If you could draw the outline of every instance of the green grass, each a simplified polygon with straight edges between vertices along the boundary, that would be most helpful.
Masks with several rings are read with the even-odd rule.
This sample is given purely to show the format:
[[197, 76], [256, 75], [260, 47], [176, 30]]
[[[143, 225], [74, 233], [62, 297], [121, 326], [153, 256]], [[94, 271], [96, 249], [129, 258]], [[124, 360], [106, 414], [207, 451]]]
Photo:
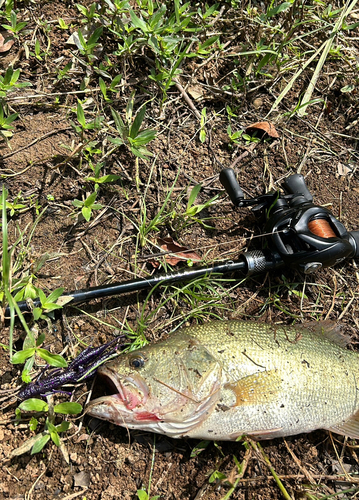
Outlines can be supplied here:
[[[62, 253], [83, 252], [76, 271], [83, 279], [79, 286], [147, 276], [156, 271], [147, 264], [150, 255], [159, 251], [157, 237], [170, 236], [191, 248], [194, 235], [207, 265], [207, 244], [220, 249], [210, 254], [219, 259], [221, 245], [262, 229], [262, 221], [255, 221], [249, 214], [229, 208], [215, 176], [222, 166], [228, 166], [252, 145], [254, 153], [236, 165], [237, 173], [247, 175], [246, 196], [254, 196], [302, 166], [311, 179], [328, 164], [320, 158], [320, 148], [333, 165], [339, 160], [355, 166], [358, 160], [355, 128], [349, 148], [335, 145], [329, 136], [319, 134], [318, 124], [323, 114], [335, 134], [338, 115], [354, 122], [357, 103], [358, 69], [356, 0], [340, 5], [320, 1], [247, 3], [237, 1], [201, 2], [138, 0], [132, 3], [122, 0], [70, 3], [76, 15], [51, 18], [31, 16], [36, 3], [7, 0], [0, 7], [0, 23], [16, 41], [9, 58], [16, 61], [0, 71], [0, 139], [5, 155], [15, 154], [14, 139], [24, 126], [23, 117], [29, 113], [60, 117], [70, 137], [60, 152], [26, 164], [25, 168], [6, 167], [0, 174], [5, 186], [2, 198], [2, 263], [0, 293], [1, 305], [10, 306], [8, 358], [25, 364], [22, 377], [28, 381], [44, 362], [64, 362], [42, 347], [45, 340], [53, 341], [51, 329], [60, 289], [71, 290], [75, 284], [63, 280], [60, 267], [67, 258], [38, 246], [39, 225], [53, 218], [60, 233], [71, 232], [74, 242], [63, 241]], [[309, 283], [302, 275], [283, 275], [250, 281], [209, 276], [187, 283], [159, 287], [137, 297], [126, 307], [113, 307], [104, 302], [97, 313], [86, 306], [71, 310], [91, 325], [102, 339], [121, 330], [128, 334], [132, 350], [183, 325], [242, 314], [257, 318], [264, 315], [277, 321], [320, 319], [329, 312], [349, 322], [350, 314], [344, 309], [357, 292], [338, 278], [338, 291], [324, 274]], [[281, 132], [280, 147], [245, 134], [245, 125], [270, 118]], [[26, 187], [16, 188], [32, 170], [52, 185], [44, 195], [25, 195]], [[41, 297], [41, 306], [25, 317], [17, 310], [16, 301]], [[286, 157], [286, 150], [309, 150], [307, 165], [298, 153], [298, 165]], [[70, 338], [85, 346], [94, 340], [78, 328]], [[58, 177], [64, 180], [68, 196], [53, 195]], [[55, 292], [46, 283], [58, 270], [59, 283]], [[59, 257], [61, 265], [49, 271], [48, 260]], [[241, 483], [235, 480], [224, 498], [229, 498]], [[263, 155], [263, 173], [258, 176], [258, 156]], [[109, 237], [101, 239], [95, 229], [102, 226]], [[234, 242], [229, 250], [236, 258], [241, 251]], [[141, 489], [137, 496], [150, 495], [150, 481], [146, 491]], [[25, 341], [17, 343], [17, 353], [13, 345], [25, 331]], [[41, 444], [51, 439], [49, 427]], [[206, 158], [211, 157], [213, 167], [207, 170]], [[162, 269], [172, 271], [163, 257]], [[14, 59], [19, 51], [25, 55], [19, 62]], [[329, 103], [339, 108], [331, 116]], [[66, 43], [72, 33], [73, 45]], [[285, 487], [276, 483], [283, 495]], [[242, 463], [236, 463], [238, 475]], [[20, 156], [11, 156], [15, 163]]]
[[[178, 80], [191, 82], [188, 66], [193, 60], [202, 65], [214, 59], [227, 71], [216, 91], [233, 100], [217, 110], [204, 102], [194, 102], [199, 117], [195, 133], [196, 140], [207, 145], [212, 124], [219, 116], [232, 148], [246, 145], [251, 139], [237, 123], [241, 109], [238, 97], [258, 86], [268, 86], [273, 97], [269, 115], [275, 118], [277, 114], [289, 120], [297, 116], [303, 116], [312, 107], [325, 102], [325, 96], [313, 92], [327, 65], [338, 59], [345, 70], [339, 77], [344, 79], [355, 59], [346, 49], [346, 36], [351, 36], [358, 24], [349, 19], [357, 1], [347, 2], [344, 7], [336, 9], [321, 2], [269, 2], [264, 10], [250, 5], [243, 9], [240, 3], [233, 2], [195, 5], [178, 0], [164, 3], [142, 0], [133, 5], [121, 0], [76, 4], [78, 18], [70, 24], [62, 17], [55, 23], [42, 19], [36, 22], [37, 36], [31, 41], [28, 36], [31, 25], [22, 6], [8, 0], [2, 6], [0, 14], [2, 24], [25, 50], [30, 61], [44, 70], [50, 65], [54, 72], [54, 92], [49, 93], [48, 108], [66, 113], [78, 141], [58, 168], [72, 167], [77, 172], [81, 196], [72, 200], [79, 226], [91, 223], [111, 193], [129, 195], [135, 185], [140, 211], [135, 216], [124, 211], [124, 216], [133, 224], [136, 243], [134, 250], [135, 274], [140, 274], [137, 259], [146, 251], [151, 252], [158, 233], [172, 232], [177, 237], [189, 235], [195, 226], [211, 231], [216, 225], [216, 218], [211, 210], [209, 217], [198, 216], [221, 201], [219, 194], [207, 197], [202, 195], [200, 183], [187, 185], [189, 193], [176, 194], [177, 186], [184, 188], [179, 167], [170, 185], [154, 172], [161, 166], [153, 148], [168, 132], [167, 124], [162, 125], [161, 113], [171, 104]], [[46, 260], [45, 252], [32, 273], [25, 270], [31, 239], [35, 235], [38, 222], [46, 210], [14, 193], [4, 198], [2, 213], [3, 243], [2, 302], [11, 306], [12, 313], [9, 345], [10, 357], [13, 351], [14, 305], [10, 291], [16, 300], [31, 299], [43, 292], [36, 289], [37, 272]], [[169, 291], [170, 299], [162, 301], [151, 313], [146, 312], [151, 293], [136, 321], [141, 336], [161, 308], [168, 308], [169, 301], [175, 304], [167, 324], [181, 322], [176, 311], [183, 307], [190, 310], [189, 318], [203, 320], [225, 291], [219, 281], [205, 280], [194, 284], [175, 287]], [[9, 133], [6, 140], [11, 142], [11, 135], [18, 119], [14, 92], [20, 90], [28, 96], [28, 106], [36, 96], [28, 87], [33, 84], [23, 77], [20, 69], [10, 67], [0, 73], [0, 127]], [[52, 65], [52, 39], [56, 29], [66, 34], [75, 33], [71, 56]], [[15, 220], [22, 212], [35, 210], [38, 216], [34, 224], [18, 230], [18, 237], [9, 251], [7, 228], [7, 213]], [[242, 26], [248, 26], [248, 37], [232, 52], [232, 31], [223, 24], [213, 28], [213, 21], [223, 21], [232, 5], [231, 18], [236, 31]], [[127, 186], [122, 176], [112, 171], [107, 159], [124, 153], [132, 159], [133, 169], [127, 171]], [[269, 293], [262, 310], [273, 307], [292, 317], [296, 317], [282, 301], [283, 286]], [[311, 79], [304, 94], [289, 110], [281, 105], [304, 75]], [[141, 78], [138, 84], [127, 86], [125, 68], [135, 69], [139, 61], [145, 62], [141, 67]], [[75, 99], [68, 103], [64, 97], [67, 92], [57, 91], [56, 85], [70, 83], [75, 67], [77, 79], [72, 91]], [[149, 197], [154, 181], [162, 183], [157, 208]], [[287, 286], [289, 295], [308, 300], [300, 284]], [[140, 179], [143, 166], [151, 171], [145, 183]], [[46, 307], [34, 313], [37, 321]], [[98, 21], [102, 21], [102, 26], [88, 31]], [[350, 85], [343, 86], [350, 95]]]
[[44, 430], [36, 434], [26, 441], [19, 447], [11, 451], [12, 457], [21, 455], [31, 450], [31, 455], [41, 452], [47, 443], [51, 440], [57, 447], [62, 448], [64, 458], [68, 454], [64, 452], [61, 434], [69, 429], [71, 425], [69, 421], [63, 420], [57, 425], [55, 419], [57, 415], [76, 415], [82, 412], [82, 406], [78, 403], [72, 402], [60, 403], [54, 405], [52, 397], [48, 397], [46, 402], [37, 398], [31, 398], [20, 403], [16, 411], [18, 423], [22, 418], [24, 414], [29, 414], [29, 412], [33, 412], [29, 424], [30, 431], [37, 431], [41, 421]]
[[[37, 278], [34, 274], [23, 272], [23, 264], [30, 245], [31, 240], [41, 216], [39, 216], [28, 235], [28, 242], [25, 246], [23, 240], [24, 234], [22, 233], [10, 250], [8, 234], [7, 201], [8, 194], [7, 190], [3, 188], [1, 197], [2, 203], [2, 218], [1, 222], [2, 234], [2, 259], [0, 296], [3, 307], [9, 306], [10, 312], [9, 341], [9, 353], [10, 361], [15, 364], [24, 364], [22, 379], [27, 382], [31, 381], [30, 373], [37, 355], [52, 366], [63, 367], [68, 365], [62, 356], [50, 353], [47, 349], [40, 348], [45, 339], [44, 333], [37, 336], [34, 332], [38, 330], [36, 323], [40, 318], [48, 320], [47, 315], [51, 315], [51, 311], [62, 308], [55, 303], [62, 293], [63, 287], [51, 293], [47, 298], [42, 290], [34, 287], [32, 281]], [[41, 306], [33, 309], [32, 314], [35, 322], [31, 330], [26, 320], [20, 310], [17, 302], [26, 299], [31, 300], [38, 296], [41, 300]], [[13, 350], [14, 338], [15, 314], [18, 318], [26, 334], [22, 349], [14, 354]], [[47, 255], [33, 268], [39, 270], [47, 257]], [[20, 278], [14, 278], [14, 272], [20, 272]], [[12, 258], [16, 250], [18, 254], [18, 259]], [[15, 266], [12, 264], [15, 259]], [[20, 249], [16, 249], [19, 244]]]

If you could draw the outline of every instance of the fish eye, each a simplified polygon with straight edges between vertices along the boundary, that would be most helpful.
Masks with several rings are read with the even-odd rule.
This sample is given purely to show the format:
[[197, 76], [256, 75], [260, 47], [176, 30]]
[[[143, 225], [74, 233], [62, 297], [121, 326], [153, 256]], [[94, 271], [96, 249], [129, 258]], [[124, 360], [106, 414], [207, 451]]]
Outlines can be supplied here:
[[143, 367], [145, 362], [145, 359], [143, 355], [139, 354], [135, 354], [130, 358], [129, 363], [130, 367], [133, 368], [138, 369]]

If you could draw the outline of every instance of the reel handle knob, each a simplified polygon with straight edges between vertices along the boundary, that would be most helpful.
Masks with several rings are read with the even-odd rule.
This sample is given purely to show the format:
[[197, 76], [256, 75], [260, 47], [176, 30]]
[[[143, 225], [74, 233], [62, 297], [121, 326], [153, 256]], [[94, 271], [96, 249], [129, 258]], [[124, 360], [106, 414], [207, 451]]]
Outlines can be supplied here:
[[[306, 202], [313, 202], [313, 197], [306, 185], [304, 177], [300, 174], [293, 174], [285, 179], [282, 185], [285, 190], [288, 194], [292, 194], [299, 197], [303, 197]], [[298, 203], [293, 204], [298, 204], [303, 202], [302, 200], [298, 200]]]
[[241, 206], [244, 199], [244, 194], [241, 188], [238, 183], [234, 170], [230, 168], [225, 168], [220, 171], [219, 179], [221, 183], [230, 197], [232, 203], [236, 206]]

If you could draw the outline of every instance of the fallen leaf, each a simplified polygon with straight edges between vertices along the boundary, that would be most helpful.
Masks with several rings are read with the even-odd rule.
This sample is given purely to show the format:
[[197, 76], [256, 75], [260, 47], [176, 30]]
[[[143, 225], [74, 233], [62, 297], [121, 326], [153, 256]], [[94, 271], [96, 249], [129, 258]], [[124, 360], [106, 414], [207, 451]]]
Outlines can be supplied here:
[[78, 443], [84, 441], [90, 441], [91, 439], [90, 435], [89, 435], [85, 433], [86, 434], [81, 434], [76, 440], [75, 442]]
[[274, 125], [270, 122], [258, 122], [248, 126], [245, 131], [248, 135], [255, 135], [260, 138], [264, 137], [266, 135], [273, 138], [277, 138], [280, 136], [279, 135]]
[[65, 296], [60, 296], [58, 300], [57, 299], [56, 304], [61, 306], [61, 307], [65, 306], [65, 305], [73, 300], [73, 296], [67, 295], [63, 295]]
[[333, 106], [331, 102], [329, 101], [328, 100], [325, 107], [325, 111], [324, 109], [326, 115], [328, 115], [332, 113], [333, 111]]
[[38, 434], [35, 434], [37, 435], [31, 437], [21, 445], [17, 448], [12, 450], [10, 454], [10, 458], [12, 458], [16, 456], [19, 456], [31, 450], [31, 449], [36, 442], [47, 434], [46, 432], [42, 432]]
[[5, 34], [6, 38], [4, 38], [4, 37], [1, 33], [0, 36], [0, 53], [3, 53], [8, 52], [14, 43], [14, 39], [9, 39], [5, 44], [5, 39], [9, 37], [7, 36], [9, 35]]
[[[97, 23], [93, 23], [95, 24], [87, 24], [80, 29], [82, 35], [85, 41], [88, 41], [96, 29], [97, 28], [101, 26], [101, 24]], [[74, 45], [80, 50], [84, 50], [78, 34], [78, 31], [74, 32], [73, 32], [65, 43], [68, 45]], [[101, 43], [97, 43], [96, 46], [96, 50], [98, 50], [103, 48]]]
[[352, 171], [352, 169], [346, 165], [342, 163], [339, 162], [337, 166], [338, 175], [341, 176], [345, 176]]
[[[180, 262], [190, 260], [194, 262], [201, 262], [201, 257], [197, 253], [192, 251], [186, 247], [181, 245], [176, 242], [170, 237], [163, 238], [158, 238], [157, 241], [163, 251], [170, 252], [164, 256], [166, 263], [174, 266]], [[157, 260], [151, 260], [150, 263], [156, 268], [158, 268], [160, 264]]]
[[262, 98], [257, 98], [253, 100], [253, 106], [257, 109], [259, 109], [263, 104], [264, 103]]
[[203, 88], [201, 86], [197, 85], [192, 85], [194, 86], [189, 86], [187, 90], [193, 99], [197, 100], [204, 96]]
[[69, 466], [70, 461], [69, 456], [69, 454], [67, 448], [64, 442], [62, 441], [60, 441], [60, 447], [59, 447], [65, 461]]

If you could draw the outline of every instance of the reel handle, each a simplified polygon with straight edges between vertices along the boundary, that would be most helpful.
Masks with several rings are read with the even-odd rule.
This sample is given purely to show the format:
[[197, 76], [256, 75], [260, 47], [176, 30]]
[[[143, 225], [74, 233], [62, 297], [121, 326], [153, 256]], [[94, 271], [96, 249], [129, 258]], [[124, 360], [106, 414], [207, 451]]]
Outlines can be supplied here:
[[220, 181], [230, 198], [232, 202], [235, 206], [241, 206], [244, 199], [244, 194], [241, 188], [238, 183], [234, 170], [231, 168], [223, 168], [220, 173], [219, 178]]
[[291, 205], [295, 206], [304, 202], [313, 202], [313, 197], [306, 185], [303, 175], [299, 174], [293, 174], [285, 179], [282, 185], [284, 189], [288, 194], [292, 194], [296, 197], [291, 201]]

